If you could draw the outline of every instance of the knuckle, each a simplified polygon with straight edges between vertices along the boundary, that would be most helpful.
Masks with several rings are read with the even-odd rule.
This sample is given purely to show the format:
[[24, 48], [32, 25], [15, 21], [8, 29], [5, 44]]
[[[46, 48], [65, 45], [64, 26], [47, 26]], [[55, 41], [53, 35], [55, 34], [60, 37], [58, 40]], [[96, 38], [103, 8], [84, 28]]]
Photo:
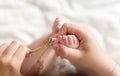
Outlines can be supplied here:
[[8, 63], [8, 67], [12, 70], [15, 70], [15, 65], [13, 61], [12, 61]]
[[0, 64], [6, 66], [9, 64], [9, 60], [4, 58], [0, 58]]
[[0, 65], [6, 68], [12, 70], [10, 71], [15, 71], [16, 69], [16, 67], [15, 62], [8, 59], [2, 58], [0, 58]]

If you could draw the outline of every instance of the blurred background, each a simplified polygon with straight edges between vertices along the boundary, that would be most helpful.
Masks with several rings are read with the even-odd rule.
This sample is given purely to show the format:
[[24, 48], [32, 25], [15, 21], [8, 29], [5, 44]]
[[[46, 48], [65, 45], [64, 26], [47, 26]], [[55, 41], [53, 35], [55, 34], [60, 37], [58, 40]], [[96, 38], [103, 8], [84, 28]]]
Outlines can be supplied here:
[[22, 41], [27, 45], [37, 38], [41, 37], [49, 33], [51, 33], [53, 23], [56, 17], [60, 17], [64, 19], [68, 22], [70, 22], [82, 26], [80, 25], [84, 26], [85, 25], [92, 28], [96, 30], [95, 32], [98, 38], [99, 42], [101, 42], [104, 46], [110, 56], [119, 64], [120, 64], [120, 0], [0, 0], [0, 43], [6, 42], [7, 43], [15, 39], [18, 39]]

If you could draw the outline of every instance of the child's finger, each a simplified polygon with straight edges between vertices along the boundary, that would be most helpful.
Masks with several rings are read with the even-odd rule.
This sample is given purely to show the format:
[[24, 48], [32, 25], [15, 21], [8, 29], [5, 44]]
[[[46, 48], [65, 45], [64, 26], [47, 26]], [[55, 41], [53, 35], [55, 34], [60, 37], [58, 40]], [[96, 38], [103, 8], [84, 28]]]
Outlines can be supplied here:
[[66, 45], [68, 45], [68, 40], [66, 35], [63, 36], [64, 45], [68, 46]]
[[55, 26], [56, 24], [58, 29], [58, 30], [62, 27], [63, 23], [64, 23], [62, 19], [58, 17], [59, 18], [56, 18]]
[[77, 37], [73, 35], [72, 34], [73, 43], [77, 43], [78, 41]]
[[69, 45], [73, 44], [74, 40], [73, 42], [73, 39], [72, 35], [68, 35], [68, 41]]
[[58, 36], [58, 39], [61, 44], [64, 44], [63, 36]]
[[53, 32], [56, 33], [57, 33], [62, 26], [61, 23], [61, 19], [60, 18], [56, 18], [54, 22], [53, 28]]

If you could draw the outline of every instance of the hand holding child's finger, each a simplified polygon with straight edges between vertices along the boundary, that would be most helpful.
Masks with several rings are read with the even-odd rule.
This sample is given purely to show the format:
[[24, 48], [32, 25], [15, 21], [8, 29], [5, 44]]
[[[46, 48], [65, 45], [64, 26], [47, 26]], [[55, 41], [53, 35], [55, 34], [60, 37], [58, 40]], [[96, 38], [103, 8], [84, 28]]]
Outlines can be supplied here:
[[54, 46], [55, 51], [57, 54], [58, 55], [62, 58], [66, 58], [72, 61], [74, 60], [74, 58], [78, 57], [79, 59], [81, 55], [82, 57], [82, 53], [78, 50], [66, 47], [66, 46], [61, 44], [57, 44], [55, 45]]
[[[72, 26], [72, 24], [65, 23], [62, 28], [58, 31], [59, 32], [52, 37], [55, 38], [56, 38], [60, 36], [63, 36], [63, 41], [67, 46], [71, 41], [70, 42], [71, 38], [72, 37], [68, 37], [64, 35], [70, 34], [74, 34], [73, 35], [77, 36], [77, 37], [79, 40], [80, 41], [82, 37], [81, 37], [83, 29], [81, 28], [79, 28]], [[75, 56], [72, 54], [76, 54], [75, 55], [77, 54], [71, 52], [67, 49], [67, 50], [63, 48], [67, 48], [67, 47], [61, 45], [58, 47], [61, 47], [61, 51], [65, 51], [62, 53], [68, 53], [66, 52], [72, 53], [69, 55], [73, 56], [71, 55]], [[78, 50], [80, 54], [81, 51], [80, 50], [76, 49], [75, 48], [74, 52], [78, 52]], [[65, 54], [62, 55], [63, 57], [67, 57], [63, 55], [67, 55]], [[69, 39], [68, 40], [68, 38], [69, 38]], [[60, 40], [60, 42], [61, 42], [61, 41]], [[73, 42], [73, 41], [72, 40], [72, 42]], [[80, 49], [80, 46], [79, 47]], [[56, 48], [56, 47], [55, 46], [55, 48]]]
[[[58, 55], [59, 55], [63, 58], [67, 58], [74, 66], [76, 66], [77, 69], [82, 71], [85, 72], [89, 72], [88, 74], [89, 76], [89, 73], [92, 73], [96, 75], [97, 72], [97, 75], [104, 76], [109, 76], [109, 73], [113, 72], [113, 73], [113, 75], [111, 73], [111, 76], [119, 76], [120, 75], [120, 68], [116, 68], [115, 67], [115, 65], [116, 65], [114, 61], [105, 54], [102, 50], [103, 50], [100, 46], [95, 38], [89, 30], [88, 28], [82, 27], [78, 27], [76, 26], [75, 28], [75, 25], [66, 23], [67, 24], [64, 24], [62, 28], [58, 31], [59, 32], [52, 37], [55, 38], [53, 37], [57, 38], [59, 36], [67, 35], [71, 34], [76, 36], [78, 38], [79, 42], [80, 43], [78, 48], [77, 49], [69, 48], [64, 45], [58, 44], [59, 45], [54, 45], [54, 49], [57, 51]], [[118, 73], [118, 71], [116, 72], [111, 71], [114, 70], [114, 69], [114, 67], [116, 71], [118, 69], [119, 71]], [[110, 62], [112, 64], [109, 64]], [[106, 64], [107, 62], [108, 64]], [[92, 74], [91, 76], [93, 76]]]

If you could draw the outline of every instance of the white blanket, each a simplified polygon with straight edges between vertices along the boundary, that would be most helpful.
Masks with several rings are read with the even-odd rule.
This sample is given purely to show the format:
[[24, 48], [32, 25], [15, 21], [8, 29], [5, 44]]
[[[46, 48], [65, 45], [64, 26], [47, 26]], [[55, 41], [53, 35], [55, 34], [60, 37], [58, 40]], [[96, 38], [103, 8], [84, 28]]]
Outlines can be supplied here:
[[7, 42], [7, 43], [11, 41], [11, 40], [18, 39], [22, 41], [26, 44], [28, 44], [32, 42], [33, 40], [46, 34], [51, 32], [51, 30], [53, 22], [56, 17], [60, 17], [65, 19], [69, 21], [78, 25], [83, 25], [85, 24], [96, 29], [96, 30], [100, 32], [99, 37], [101, 37], [102, 38], [108, 53], [116, 62], [120, 64], [120, 20], [120, 0], [0, 0], [0, 43]]

